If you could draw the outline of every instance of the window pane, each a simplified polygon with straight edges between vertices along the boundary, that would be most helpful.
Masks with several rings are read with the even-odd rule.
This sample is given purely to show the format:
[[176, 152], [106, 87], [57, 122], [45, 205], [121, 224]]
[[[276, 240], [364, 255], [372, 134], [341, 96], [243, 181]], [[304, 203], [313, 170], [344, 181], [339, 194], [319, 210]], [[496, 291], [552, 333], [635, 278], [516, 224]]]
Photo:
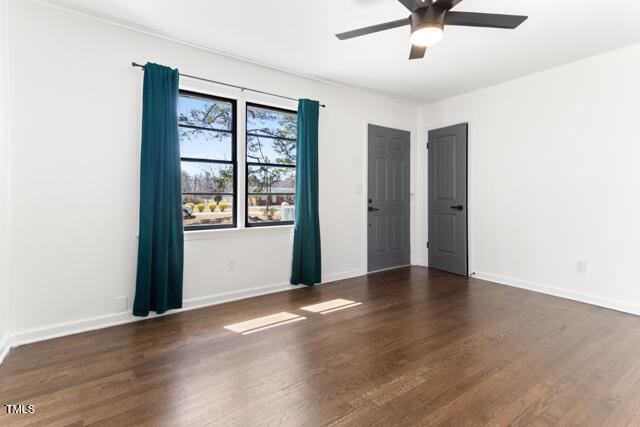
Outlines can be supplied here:
[[295, 193], [295, 168], [274, 167], [262, 166], [249, 166], [248, 179], [248, 189], [249, 193]]
[[181, 157], [194, 158], [199, 158], [215, 160], [227, 160], [229, 161], [233, 159], [232, 146], [232, 135], [229, 133], [181, 127], [179, 128], [180, 142], [180, 153]]
[[295, 165], [296, 159], [296, 140], [290, 140], [276, 139], [254, 136], [247, 136], [247, 162], [284, 164]]
[[297, 114], [271, 110], [253, 106], [247, 106], [247, 133], [258, 135], [266, 135], [279, 138], [296, 139], [297, 137], [296, 129], [297, 125]]
[[228, 225], [233, 224], [233, 196], [219, 195], [195, 195], [183, 194], [183, 220], [185, 226], [204, 225]]
[[287, 195], [271, 195], [265, 196], [253, 195], [249, 195], [247, 203], [248, 221], [250, 223], [278, 222], [283, 221], [295, 221], [295, 197], [292, 193]]
[[192, 96], [181, 94], [179, 98], [178, 109], [179, 124], [197, 126], [201, 127], [225, 130], [232, 130], [233, 118], [232, 119], [233, 111], [232, 105], [230, 102], [198, 98]]
[[182, 161], [182, 193], [232, 193], [234, 185], [233, 178], [233, 165]]

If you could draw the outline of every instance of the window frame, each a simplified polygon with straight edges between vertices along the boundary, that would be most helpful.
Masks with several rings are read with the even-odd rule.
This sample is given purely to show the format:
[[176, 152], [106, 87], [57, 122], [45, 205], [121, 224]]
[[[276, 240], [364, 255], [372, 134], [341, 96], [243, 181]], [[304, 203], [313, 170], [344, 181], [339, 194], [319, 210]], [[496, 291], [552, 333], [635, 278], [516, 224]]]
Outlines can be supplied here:
[[[249, 195], [271, 196], [292, 195], [295, 197], [295, 191], [292, 193], [249, 193], [249, 168], [252, 166], [281, 167], [292, 169], [296, 172], [295, 174], [296, 184], [297, 186], [297, 162], [298, 150], [297, 125], [296, 128], [296, 162], [292, 165], [273, 163], [268, 163], [250, 162], [248, 159], [248, 142], [250, 136], [264, 137], [274, 139], [280, 139], [263, 135], [250, 134], [247, 128], [249, 107], [252, 107], [293, 114], [298, 115], [298, 111], [254, 102], [245, 102], [244, 135], [245, 142], [244, 147], [244, 156], [245, 176], [244, 181], [245, 185], [244, 196], [244, 220], [246, 228], [294, 225], [295, 221], [268, 221], [257, 223], [251, 223], [249, 220], [248, 210], [249, 210]], [[279, 138], [291, 141], [294, 139], [283, 138]], [[294, 203], [297, 205], [297, 201]]]
[[184, 96], [214, 101], [220, 101], [231, 104], [232, 108], [232, 116], [231, 130], [200, 127], [192, 125], [181, 125], [178, 120], [178, 130], [182, 127], [205, 130], [207, 131], [227, 133], [231, 135], [231, 148], [232, 158], [230, 161], [224, 160], [216, 160], [200, 158], [183, 157], [180, 151], [181, 177], [181, 186], [182, 188], [182, 162], [205, 163], [224, 165], [231, 165], [233, 169], [233, 193], [183, 193], [181, 188], [181, 197], [184, 201], [184, 195], [216, 195], [231, 196], [233, 200], [232, 224], [220, 224], [186, 225], [183, 222], [183, 229], [186, 233], [188, 231], [209, 230], [238, 228], [238, 158], [237, 153], [238, 115], [237, 100], [233, 99], [201, 92], [179, 88], [179, 97]]

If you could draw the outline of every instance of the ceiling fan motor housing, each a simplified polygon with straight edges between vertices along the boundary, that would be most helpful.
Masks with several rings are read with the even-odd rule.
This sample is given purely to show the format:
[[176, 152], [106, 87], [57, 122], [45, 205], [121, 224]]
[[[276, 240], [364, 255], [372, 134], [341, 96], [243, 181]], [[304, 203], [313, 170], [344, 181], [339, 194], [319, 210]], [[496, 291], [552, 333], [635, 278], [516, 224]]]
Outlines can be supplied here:
[[444, 28], [444, 21], [446, 10], [441, 9], [432, 5], [427, 7], [420, 8], [413, 12], [410, 17], [411, 25], [411, 34], [422, 28], [434, 27], [443, 30]]

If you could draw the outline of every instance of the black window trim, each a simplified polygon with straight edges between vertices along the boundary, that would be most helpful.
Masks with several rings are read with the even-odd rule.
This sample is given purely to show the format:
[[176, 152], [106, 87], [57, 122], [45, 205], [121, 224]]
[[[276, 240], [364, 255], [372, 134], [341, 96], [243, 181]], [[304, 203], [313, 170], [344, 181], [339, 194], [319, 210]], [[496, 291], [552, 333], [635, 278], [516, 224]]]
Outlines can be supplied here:
[[[280, 192], [276, 193], [249, 193], [249, 166], [283, 167], [295, 169], [297, 162], [297, 139], [283, 138], [279, 138], [251, 133], [247, 132], [248, 114], [249, 107], [254, 107], [262, 109], [294, 114], [297, 116], [298, 112], [294, 110], [277, 107], [251, 102], [246, 102], [245, 105], [245, 185], [244, 204], [245, 228], [293, 225], [296, 221], [268, 221], [257, 223], [251, 223], [248, 216], [249, 204], [249, 195], [265, 195], [269, 196], [274, 195], [295, 195], [295, 192], [291, 193], [284, 193]], [[296, 141], [296, 164], [291, 165], [289, 164], [264, 163], [248, 161], [248, 136], [260, 137], [264, 137], [283, 140]], [[296, 135], [297, 137], [297, 128]], [[297, 175], [296, 180], [297, 183]]]
[[247, 163], [251, 166], [257, 166], [274, 167], [291, 168], [293, 169], [297, 166], [294, 164], [292, 165], [290, 164], [267, 163], [264, 163], [252, 161], [248, 161]]
[[[212, 128], [204, 126], [200, 126], [188, 124], [181, 124], [179, 121], [179, 126], [182, 127], [191, 128], [189, 129], [203, 130], [222, 133], [233, 133], [233, 130], [220, 129], [216, 128]], [[186, 92], [181, 90], [181, 95], [183, 93], [182, 92]]]
[[297, 143], [297, 138], [283, 138], [277, 137], [270, 135], [265, 135], [267, 134], [262, 135], [254, 133], [248, 133], [247, 131], [246, 135], [251, 137], [255, 137], [272, 139], [290, 141], [296, 141]]
[[238, 190], [237, 181], [238, 169], [237, 146], [237, 123], [238, 119], [237, 110], [237, 100], [189, 90], [179, 89], [179, 96], [184, 96], [209, 100], [227, 102], [232, 105], [232, 123], [231, 130], [225, 130], [189, 125], [182, 125], [178, 122], [179, 127], [184, 127], [217, 132], [231, 133], [232, 156], [232, 160], [199, 159], [180, 156], [180, 161], [195, 162], [225, 164], [233, 166], [233, 193], [221, 192], [206, 193], [194, 192], [182, 193], [182, 188], [181, 191], [182, 198], [184, 194], [191, 195], [231, 195], [233, 200], [233, 213], [232, 224], [215, 224], [193, 225], [183, 225], [185, 231], [238, 228]]

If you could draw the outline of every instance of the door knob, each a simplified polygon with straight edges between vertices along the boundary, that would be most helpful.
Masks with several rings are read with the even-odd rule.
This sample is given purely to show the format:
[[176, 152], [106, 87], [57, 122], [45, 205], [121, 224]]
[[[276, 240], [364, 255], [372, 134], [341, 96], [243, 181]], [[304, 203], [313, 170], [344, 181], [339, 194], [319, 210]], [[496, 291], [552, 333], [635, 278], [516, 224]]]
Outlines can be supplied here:
[[370, 212], [374, 211], [378, 211], [381, 209], [375, 208], [370, 206], [369, 208], [368, 206], [368, 211]]
[[463, 210], [463, 205], [454, 205], [456, 206], [451, 206], [451, 209], [455, 209], [461, 211]]

